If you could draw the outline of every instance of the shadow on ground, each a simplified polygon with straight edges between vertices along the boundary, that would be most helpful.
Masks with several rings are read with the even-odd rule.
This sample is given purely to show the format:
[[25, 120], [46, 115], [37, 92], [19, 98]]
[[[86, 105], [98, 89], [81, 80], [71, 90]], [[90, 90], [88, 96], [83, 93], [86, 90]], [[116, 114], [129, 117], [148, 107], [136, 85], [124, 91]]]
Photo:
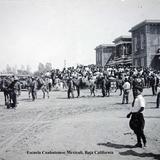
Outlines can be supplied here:
[[[18, 101], [29, 102], [35, 102], [31, 99], [27, 98], [21, 98], [23, 99], [18, 99]], [[35, 101], [39, 100], [43, 100], [45, 98], [36, 98]]]
[[126, 150], [128, 151], [120, 152], [118, 153], [121, 155], [125, 156], [132, 155], [130, 156], [144, 157], [151, 157], [157, 160], [160, 160], [160, 154], [148, 153], [138, 153], [132, 150]]
[[147, 102], [150, 104], [156, 104], [156, 101], [149, 101], [151, 102]]
[[[95, 98], [106, 98], [106, 97], [100, 96], [100, 95], [97, 95], [97, 96], [90, 96], [90, 95], [87, 95], [87, 96], [80, 96], [80, 97], [77, 97], [75, 96], [74, 98], [70, 98], [70, 99], [83, 99], [83, 98], [87, 98], [88, 99], [88, 98], [92, 98], [95, 99]], [[68, 99], [67, 97], [56, 97], [56, 99]], [[108, 96], [107, 98], [109, 98]], [[110, 97], [111, 97], [111, 96]], [[121, 103], [120, 104], [121, 104]]]
[[[56, 99], [68, 99], [67, 97], [56, 97]], [[70, 99], [74, 99], [75, 98], [70, 98]]]
[[122, 106], [126, 105], [130, 105], [131, 103], [126, 104], [128, 103], [121, 104], [123, 103], [121, 102], [122, 103], [118, 102], [118, 103], [111, 104], [114, 105], [124, 105]]
[[160, 117], [152, 116], [144, 116], [144, 118], [160, 118]]
[[153, 97], [153, 95], [142, 95], [145, 97]]
[[147, 107], [144, 109], [159, 109], [156, 107]]
[[123, 152], [119, 152], [120, 155], [125, 156], [134, 156], [143, 158], [144, 157], [149, 157], [153, 158], [157, 160], [160, 160], [160, 154], [148, 153], [138, 153], [132, 150], [131, 149], [136, 147], [132, 146], [134, 145], [129, 145], [117, 144], [109, 142], [105, 143], [99, 143], [96, 145], [100, 145], [113, 148], [118, 149], [130, 148], [130, 150], [125, 151]]
[[129, 145], [117, 144], [109, 142], [105, 143], [99, 143], [96, 145], [102, 145], [108, 147], [115, 148], [116, 149], [129, 148], [134, 148], [134, 146], [133, 145]]
[[19, 99], [18, 101], [31, 102], [33, 102], [32, 99], [24, 98], [23, 99]]

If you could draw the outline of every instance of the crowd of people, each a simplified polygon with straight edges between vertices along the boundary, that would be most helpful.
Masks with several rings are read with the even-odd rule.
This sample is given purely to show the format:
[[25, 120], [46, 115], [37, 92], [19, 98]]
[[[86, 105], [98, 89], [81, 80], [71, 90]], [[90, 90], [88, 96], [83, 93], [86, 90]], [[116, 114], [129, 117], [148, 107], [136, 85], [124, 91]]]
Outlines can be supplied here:
[[[28, 91], [29, 98], [32, 97], [33, 102], [37, 96], [37, 90], [42, 90], [43, 94], [43, 98], [45, 98], [45, 94], [49, 99], [49, 92], [53, 89], [66, 89], [68, 98], [75, 98], [75, 89], [77, 93], [76, 97], [80, 97], [80, 89], [86, 88], [90, 88], [90, 94], [95, 96], [95, 89], [102, 89], [102, 97], [110, 96], [110, 91], [115, 88], [115, 93], [119, 88], [120, 92], [120, 97], [123, 93], [122, 100], [122, 104], [129, 103], [129, 94], [132, 89], [133, 99], [135, 99], [135, 93], [138, 88], [151, 88], [152, 94], [157, 96], [157, 108], [159, 107], [160, 95], [158, 88], [160, 84], [160, 72], [152, 70], [148, 68], [138, 68], [126, 66], [122, 66], [112, 67], [108, 66], [104, 67], [99, 67], [95, 65], [83, 66], [65, 68], [61, 71], [58, 69], [54, 69], [44, 74], [44, 73], [39, 76], [28, 76], [25, 82], [25, 87]], [[1, 84], [1, 88], [4, 92], [5, 98], [5, 105], [12, 101], [12, 106], [16, 106], [17, 99], [16, 97], [20, 95], [21, 88], [21, 84], [19, 80], [18, 80], [16, 76], [6, 77], [0, 80]], [[6, 100], [9, 99], [9, 101]]]
[[[109, 97], [111, 90], [115, 92], [120, 89], [120, 97], [122, 94], [122, 104], [132, 102], [129, 99], [129, 95], [132, 90], [133, 98], [131, 112], [127, 115], [127, 119], [131, 117], [130, 122], [130, 128], [133, 130], [137, 137], [137, 143], [134, 147], [142, 147], [141, 139], [145, 147], [146, 145], [146, 138], [144, 132], [145, 121], [143, 115], [143, 111], [145, 107], [145, 100], [141, 94], [144, 88], [151, 88], [150, 90], [152, 95], [157, 97], [156, 103], [156, 107], [159, 108], [160, 100], [160, 71], [155, 71], [148, 68], [138, 68], [126, 66], [122, 66], [112, 67], [108, 66], [104, 67], [99, 67], [95, 65], [88, 66], [81, 66], [65, 68], [61, 71], [58, 69], [54, 69], [44, 74], [44, 73], [39, 76], [28, 76], [25, 82], [26, 89], [28, 90], [28, 95], [34, 102], [37, 97], [37, 91], [42, 90], [43, 94], [43, 98], [45, 98], [45, 94], [49, 99], [49, 92], [55, 89], [59, 89], [59, 88], [67, 90], [67, 98], [69, 99], [75, 97], [75, 90], [77, 93], [77, 98], [80, 97], [80, 89], [90, 88], [90, 96], [95, 96], [95, 89], [99, 89], [102, 93], [102, 97]], [[15, 75], [11, 77], [6, 77], [0, 80], [1, 84], [1, 89], [4, 93], [5, 99], [5, 105], [9, 108], [16, 108], [18, 103], [17, 100], [17, 96], [20, 96], [21, 92], [21, 84]]]
[[93, 94], [95, 97], [95, 88], [98, 88], [102, 90], [102, 95], [103, 97], [108, 96], [110, 96], [110, 92], [112, 88], [115, 88], [115, 91], [120, 90], [120, 96], [123, 93], [122, 103], [128, 103], [129, 101], [129, 93], [131, 89], [133, 94], [133, 99], [135, 99], [135, 93], [138, 87], [139, 88], [151, 88], [152, 94], [153, 96], [157, 95], [157, 107], [159, 107], [159, 93], [158, 88], [160, 84], [160, 71], [156, 71], [149, 69], [151, 68], [147, 68], [123, 67], [120, 66], [116, 67], [112, 67], [108, 66], [104, 67], [98, 67], [94, 65], [90, 65], [92, 66], [79, 66], [76, 68], [70, 67], [72, 68], [65, 69], [61, 71], [59, 70], [52, 70], [51, 73], [51, 77], [53, 86], [56, 84], [57, 78], [62, 82], [62, 86], [67, 88], [68, 86], [68, 98], [70, 98], [70, 93], [74, 98], [74, 90], [77, 90], [77, 97], [81, 96], [80, 95], [80, 88], [89, 87], [92, 95]]

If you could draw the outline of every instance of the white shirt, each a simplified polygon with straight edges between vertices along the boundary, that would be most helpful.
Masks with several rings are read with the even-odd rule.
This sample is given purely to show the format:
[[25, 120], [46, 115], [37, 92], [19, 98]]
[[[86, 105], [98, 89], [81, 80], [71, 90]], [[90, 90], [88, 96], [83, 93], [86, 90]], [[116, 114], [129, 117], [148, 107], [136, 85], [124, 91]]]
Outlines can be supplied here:
[[131, 112], [135, 113], [139, 111], [141, 107], [145, 108], [145, 100], [142, 95], [138, 95], [136, 99], [135, 98], [134, 107], [131, 108]]
[[158, 87], [157, 88], [157, 93], [160, 93], [160, 86]]
[[125, 90], [129, 90], [130, 88], [130, 83], [129, 82], [125, 82], [123, 86], [124, 91]]
[[52, 83], [52, 79], [49, 79], [49, 83]]

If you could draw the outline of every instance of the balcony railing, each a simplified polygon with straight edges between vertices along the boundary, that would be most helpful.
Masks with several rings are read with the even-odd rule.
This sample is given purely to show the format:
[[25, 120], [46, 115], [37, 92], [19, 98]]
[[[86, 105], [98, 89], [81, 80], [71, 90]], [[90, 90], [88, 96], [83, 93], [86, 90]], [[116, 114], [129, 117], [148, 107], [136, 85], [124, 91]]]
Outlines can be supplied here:
[[131, 59], [133, 57], [130, 55], [123, 55], [120, 57], [114, 57], [114, 59], [115, 61], [123, 59]]

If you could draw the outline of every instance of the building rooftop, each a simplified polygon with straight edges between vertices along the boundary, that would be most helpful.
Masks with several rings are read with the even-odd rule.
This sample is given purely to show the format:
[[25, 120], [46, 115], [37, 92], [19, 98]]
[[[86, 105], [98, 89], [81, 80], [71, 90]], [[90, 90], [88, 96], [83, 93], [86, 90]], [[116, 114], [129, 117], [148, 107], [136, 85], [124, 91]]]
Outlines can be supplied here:
[[122, 35], [118, 37], [113, 41], [113, 43], [117, 43], [117, 42], [122, 40], [125, 39], [130, 39], [131, 41], [131, 36], [129, 35]]
[[111, 47], [115, 47], [115, 44], [102, 44], [98, 46], [95, 48], [95, 50], [100, 48]]
[[147, 24], [160, 24], [160, 18], [159, 20], [155, 20], [151, 19], [149, 20], [145, 20], [136, 25], [129, 30], [129, 32], [132, 32], [137, 29]]

